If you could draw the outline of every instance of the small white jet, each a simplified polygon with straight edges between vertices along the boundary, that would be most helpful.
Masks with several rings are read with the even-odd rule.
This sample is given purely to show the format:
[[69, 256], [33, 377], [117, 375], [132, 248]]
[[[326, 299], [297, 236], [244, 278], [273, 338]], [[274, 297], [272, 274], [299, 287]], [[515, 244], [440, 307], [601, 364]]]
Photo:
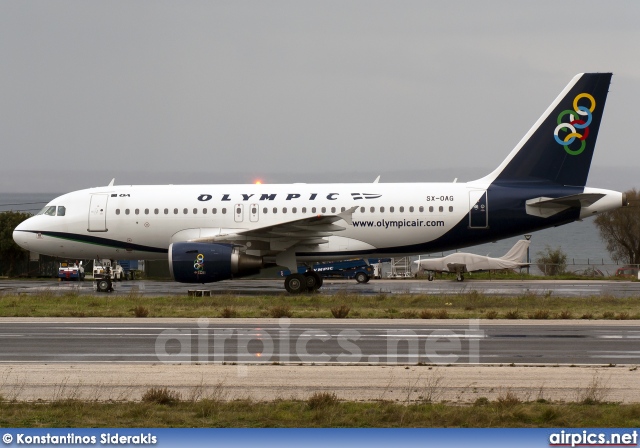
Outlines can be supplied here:
[[[282, 266], [292, 272], [284, 280], [284, 287], [291, 293], [314, 291], [322, 286], [322, 277], [310, 267], [304, 274], [298, 273], [298, 265], [357, 258], [383, 258], [447, 251], [498, 240], [569, 223], [626, 205], [626, 197], [622, 192], [587, 187], [586, 183], [610, 84], [612, 73], [584, 73], [575, 76], [499, 166], [485, 177], [465, 183], [389, 183], [246, 185], [116, 185], [112, 182], [106, 186], [72, 192], [55, 198], [39, 213], [23, 222], [14, 230], [13, 237], [18, 245], [33, 252], [72, 259], [127, 259], [166, 260], [175, 281], [186, 283], [207, 283], [241, 277], [273, 265]], [[460, 132], [475, 109], [471, 107], [460, 120]], [[433, 148], [432, 153], [454, 153], [454, 148]], [[473, 150], [481, 158], [484, 143], [479, 141]], [[297, 164], [305, 164], [305, 156], [300, 156]]]
[[520, 240], [502, 257], [496, 258], [468, 253], [459, 252], [444, 257], [418, 260], [414, 262], [423, 270], [429, 271], [428, 280], [433, 281], [433, 272], [448, 272], [457, 274], [457, 281], [464, 281], [464, 273], [481, 271], [505, 269], [512, 269], [527, 266], [529, 263], [521, 261], [525, 258], [530, 241], [526, 240]]

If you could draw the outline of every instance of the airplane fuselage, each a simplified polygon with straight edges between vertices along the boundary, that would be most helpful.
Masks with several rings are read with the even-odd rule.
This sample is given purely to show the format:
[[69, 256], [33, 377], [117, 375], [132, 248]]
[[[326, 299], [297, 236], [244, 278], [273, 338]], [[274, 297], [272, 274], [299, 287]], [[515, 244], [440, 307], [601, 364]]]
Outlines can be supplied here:
[[[364, 255], [386, 256], [427, 253], [486, 242], [549, 227], [551, 220], [558, 225], [619, 206], [622, 201], [621, 193], [585, 188], [554, 188], [532, 185], [526, 189], [519, 185], [512, 188], [475, 183], [412, 183], [390, 184], [364, 184], [216, 185], [117, 186], [86, 189], [63, 195], [50, 202], [48, 207], [64, 207], [64, 216], [53, 216], [43, 213], [30, 219], [28, 228], [19, 227], [16, 233], [22, 246], [39, 253], [69, 258], [166, 259], [168, 246], [171, 242], [194, 240], [245, 230], [256, 229], [320, 215], [334, 215], [351, 210], [351, 224], [324, 236], [321, 243], [296, 248], [300, 261], [318, 261]], [[589, 209], [571, 210], [546, 218], [527, 215], [524, 202], [532, 197], [565, 195], [584, 191], [606, 192], [606, 196]], [[282, 250], [282, 241], [296, 237], [292, 234], [284, 234], [245, 248], [248, 253], [267, 257]]]

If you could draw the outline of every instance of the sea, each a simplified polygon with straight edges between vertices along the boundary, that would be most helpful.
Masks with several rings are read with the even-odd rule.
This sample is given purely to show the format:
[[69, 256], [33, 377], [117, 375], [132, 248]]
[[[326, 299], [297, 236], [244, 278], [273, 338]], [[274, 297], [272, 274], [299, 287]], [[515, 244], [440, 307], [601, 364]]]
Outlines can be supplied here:
[[[567, 255], [569, 270], [575, 265], [574, 271], [578, 271], [587, 266], [597, 266], [606, 274], [612, 275], [615, 271], [616, 265], [611, 259], [604, 243], [601, 238], [592, 218], [588, 218], [582, 221], [538, 231], [532, 233], [530, 249], [530, 259], [534, 260], [538, 257], [538, 253], [544, 251], [547, 246], [553, 249], [560, 248]], [[50, 201], [63, 193], [0, 193], [0, 211], [20, 211], [35, 214], [40, 210]], [[522, 237], [509, 238], [495, 242], [470, 247], [460, 250], [466, 252], [495, 257], [503, 256]], [[432, 257], [445, 256], [453, 252], [444, 252], [424, 255]]]

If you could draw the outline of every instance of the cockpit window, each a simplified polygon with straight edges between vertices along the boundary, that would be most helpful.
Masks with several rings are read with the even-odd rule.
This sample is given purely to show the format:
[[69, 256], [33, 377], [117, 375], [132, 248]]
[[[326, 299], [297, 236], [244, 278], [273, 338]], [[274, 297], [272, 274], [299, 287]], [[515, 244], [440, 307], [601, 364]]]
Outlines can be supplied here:
[[37, 215], [60, 216], [65, 216], [66, 212], [66, 207], [62, 206], [45, 206], [41, 211], [37, 213]]

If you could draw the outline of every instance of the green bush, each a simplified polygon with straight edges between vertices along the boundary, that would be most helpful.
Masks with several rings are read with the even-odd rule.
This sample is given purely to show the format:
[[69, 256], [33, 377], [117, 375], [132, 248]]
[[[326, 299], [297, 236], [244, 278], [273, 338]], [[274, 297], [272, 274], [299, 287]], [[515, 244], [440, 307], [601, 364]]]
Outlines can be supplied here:
[[331, 308], [331, 312], [334, 317], [337, 318], [346, 318], [348, 315], [350, 311], [350, 307], [349, 307], [345, 305], [340, 305], [342, 306]]
[[328, 407], [336, 405], [339, 401], [335, 393], [323, 392], [316, 392], [307, 399], [307, 404], [310, 409], [319, 409]]
[[180, 394], [167, 388], [154, 388], [156, 387], [148, 389], [142, 396], [142, 401], [152, 403], [167, 405], [173, 405], [179, 403], [181, 399]]
[[280, 305], [282, 306], [277, 306], [273, 307], [269, 310], [269, 314], [274, 318], [280, 318], [285, 317], [290, 318], [293, 314], [290, 307], [285, 305], [284, 306]]
[[537, 253], [538, 257], [536, 261], [537, 266], [544, 275], [549, 276], [561, 275], [566, 272], [567, 258], [567, 254], [559, 247], [553, 250], [550, 246], [546, 246], [545, 250]]

